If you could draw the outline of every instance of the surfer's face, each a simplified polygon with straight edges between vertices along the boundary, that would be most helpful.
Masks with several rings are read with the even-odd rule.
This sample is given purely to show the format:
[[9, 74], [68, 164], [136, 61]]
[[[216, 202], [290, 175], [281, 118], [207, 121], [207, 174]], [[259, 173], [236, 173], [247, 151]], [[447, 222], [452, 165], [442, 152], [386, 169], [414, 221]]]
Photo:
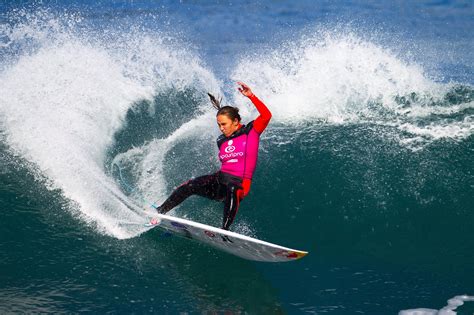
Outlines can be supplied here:
[[232, 120], [226, 115], [218, 115], [217, 118], [217, 123], [221, 132], [227, 137], [231, 135], [238, 129], [239, 123], [238, 119]]

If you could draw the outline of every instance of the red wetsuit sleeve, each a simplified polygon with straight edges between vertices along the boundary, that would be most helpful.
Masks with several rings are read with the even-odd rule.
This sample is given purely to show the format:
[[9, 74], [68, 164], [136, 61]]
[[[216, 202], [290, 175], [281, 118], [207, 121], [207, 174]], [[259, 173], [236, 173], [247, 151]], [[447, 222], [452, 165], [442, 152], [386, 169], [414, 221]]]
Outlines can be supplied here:
[[251, 180], [252, 179], [244, 178], [242, 183], [243, 193], [245, 197], [248, 193], [249, 193], [251, 184]]
[[237, 193], [239, 198], [239, 200], [241, 200], [245, 197], [246, 197], [250, 190], [251, 183], [251, 179], [245, 178], [243, 178], [242, 187], [242, 189], [239, 189]]
[[259, 100], [253, 93], [249, 98], [255, 106], [257, 109], [260, 115], [258, 116], [254, 122], [254, 129], [260, 134], [264, 131], [268, 124], [272, 116], [271, 112], [269, 110], [264, 103]]

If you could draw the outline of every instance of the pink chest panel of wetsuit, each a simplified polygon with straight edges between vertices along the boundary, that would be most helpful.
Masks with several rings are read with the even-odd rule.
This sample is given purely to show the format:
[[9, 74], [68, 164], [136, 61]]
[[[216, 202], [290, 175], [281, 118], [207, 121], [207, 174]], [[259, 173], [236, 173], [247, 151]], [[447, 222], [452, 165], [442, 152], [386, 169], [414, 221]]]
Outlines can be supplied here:
[[258, 157], [259, 139], [260, 135], [253, 127], [253, 122], [241, 128], [243, 129], [239, 135], [229, 139], [223, 138], [219, 139], [219, 159], [222, 163], [221, 168], [221, 172], [227, 173], [238, 177], [251, 179], [255, 169]]

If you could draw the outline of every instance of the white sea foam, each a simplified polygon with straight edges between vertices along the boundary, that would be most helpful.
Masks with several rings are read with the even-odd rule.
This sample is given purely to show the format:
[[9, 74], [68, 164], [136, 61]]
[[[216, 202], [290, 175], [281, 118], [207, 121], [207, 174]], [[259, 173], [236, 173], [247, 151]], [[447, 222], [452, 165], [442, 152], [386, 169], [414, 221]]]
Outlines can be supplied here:
[[357, 112], [368, 110], [367, 105], [372, 102], [379, 102], [390, 109], [399, 107], [394, 101], [394, 96], [407, 94], [416, 91], [423, 91], [435, 89], [436, 85], [424, 77], [422, 68], [415, 64], [410, 64], [402, 61], [388, 51], [374, 44], [360, 39], [352, 35], [342, 36], [327, 35], [322, 37], [303, 40], [268, 53], [258, 59], [250, 58], [241, 62], [232, 75], [236, 79], [241, 78], [256, 87], [261, 96], [271, 103], [276, 118], [284, 120], [293, 119], [321, 118], [332, 122], [351, 121], [358, 118]]
[[151, 100], [156, 93], [169, 88], [179, 90], [188, 87], [198, 87], [206, 83], [207, 88], [218, 90], [218, 83], [210, 73], [201, 66], [199, 60], [183, 49], [179, 50], [164, 43], [159, 34], [122, 34], [112, 39], [90, 38], [87, 34], [83, 36], [74, 31], [81, 19], [70, 19], [66, 16], [55, 17], [42, 11], [38, 16], [24, 16], [25, 21], [15, 27], [2, 26], [3, 36], [8, 38], [8, 46], [18, 45], [20, 52], [10, 56], [8, 63], [0, 74], [0, 125], [6, 142], [12, 152], [35, 165], [35, 169], [48, 179], [52, 188], [60, 189], [78, 208], [80, 216], [107, 234], [120, 238], [133, 236], [138, 231], [118, 225], [122, 221], [140, 222], [143, 215], [138, 209], [133, 210], [127, 205], [126, 198], [111, 178], [106, 175], [104, 165], [107, 149], [113, 144], [115, 132], [123, 127], [125, 115], [135, 102], [146, 99]]
[[[198, 139], [209, 132], [209, 126], [215, 118], [213, 113], [208, 112], [182, 125], [174, 132], [166, 138], [162, 139], [156, 139], [140, 147], [133, 148], [116, 156], [112, 163], [131, 172], [137, 180], [136, 186], [138, 194], [146, 199], [150, 204], [157, 200], [164, 200], [167, 196], [166, 185], [167, 181], [164, 175], [166, 153], [179, 142], [188, 139]], [[154, 211], [150, 211], [151, 216]]]
[[433, 309], [421, 308], [406, 310], [399, 311], [399, 315], [457, 315], [456, 309], [461, 306], [466, 302], [474, 302], [474, 296], [460, 295], [461, 296], [456, 296], [448, 300], [448, 305], [439, 310]]
[[[368, 122], [395, 127], [400, 132], [411, 133], [411, 137], [402, 137], [400, 143], [406, 145], [417, 139], [428, 142], [442, 138], [464, 139], [473, 133], [472, 115], [466, 117], [463, 121], [443, 119], [436, 120], [427, 125], [418, 123], [419, 118], [449, 114], [454, 115], [474, 107], [473, 102], [447, 106], [433, 105], [433, 100], [441, 102], [446, 94], [455, 85], [437, 83], [427, 77], [420, 65], [403, 60], [388, 49], [361, 39], [354, 35], [318, 34], [295, 41], [258, 56], [248, 56], [239, 63], [231, 76], [236, 80], [243, 80], [253, 87], [256, 94], [262, 98], [271, 108], [275, 121], [292, 124], [304, 121], [315, 121], [336, 124]], [[407, 106], [398, 99], [417, 94], [416, 99]], [[244, 106], [243, 102], [235, 96], [237, 103]]]

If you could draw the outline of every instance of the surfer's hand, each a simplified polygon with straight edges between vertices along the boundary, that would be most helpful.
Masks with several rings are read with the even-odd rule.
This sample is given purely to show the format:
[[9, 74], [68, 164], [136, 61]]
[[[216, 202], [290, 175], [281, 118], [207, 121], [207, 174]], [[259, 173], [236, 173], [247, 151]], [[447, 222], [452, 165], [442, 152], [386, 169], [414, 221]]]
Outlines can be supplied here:
[[251, 180], [246, 178], [244, 178], [242, 184], [243, 193], [243, 197], [247, 196], [248, 192], [249, 194], [251, 184]]
[[155, 225], [157, 225], [159, 222], [157, 218], [152, 218], [150, 222], [150, 224]]
[[244, 194], [242, 189], [238, 189], [240, 190], [237, 190], [237, 197], [240, 202], [244, 197]]
[[238, 89], [243, 95], [249, 97], [253, 96], [253, 93], [249, 87], [244, 83], [239, 81], [239, 82], [236, 83], [241, 86]]

